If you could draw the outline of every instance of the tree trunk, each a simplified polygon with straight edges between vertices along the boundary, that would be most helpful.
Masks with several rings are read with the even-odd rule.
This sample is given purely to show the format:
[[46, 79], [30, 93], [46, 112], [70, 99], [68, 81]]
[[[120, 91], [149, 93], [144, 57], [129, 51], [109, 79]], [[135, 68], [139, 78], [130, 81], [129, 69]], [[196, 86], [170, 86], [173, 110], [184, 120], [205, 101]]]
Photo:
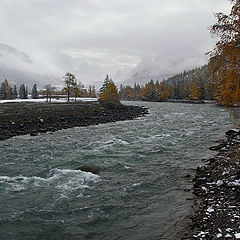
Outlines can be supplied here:
[[70, 88], [68, 86], [68, 100], [67, 100], [69, 103], [70, 95]]

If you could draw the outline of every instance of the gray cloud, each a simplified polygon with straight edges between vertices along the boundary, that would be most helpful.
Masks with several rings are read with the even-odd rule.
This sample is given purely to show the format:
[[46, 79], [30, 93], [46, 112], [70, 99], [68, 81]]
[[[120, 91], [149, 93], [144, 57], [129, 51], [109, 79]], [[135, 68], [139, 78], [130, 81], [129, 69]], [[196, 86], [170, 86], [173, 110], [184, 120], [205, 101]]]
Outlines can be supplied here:
[[43, 69], [47, 67], [57, 74], [62, 75], [67, 71], [73, 71], [83, 81], [101, 81], [107, 73], [120, 81], [137, 71], [148, 67], [156, 74], [168, 75], [206, 63], [207, 59], [204, 53], [212, 49], [214, 41], [210, 37], [208, 27], [215, 22], [213, 12], [224, 11], [229, 11], [231, 5], [225, 0], [174, 0], [168, 1], [154, 0], [47, 0], [0, 0], [0, 22], [1, 36], [0, 41], [27, 52]]

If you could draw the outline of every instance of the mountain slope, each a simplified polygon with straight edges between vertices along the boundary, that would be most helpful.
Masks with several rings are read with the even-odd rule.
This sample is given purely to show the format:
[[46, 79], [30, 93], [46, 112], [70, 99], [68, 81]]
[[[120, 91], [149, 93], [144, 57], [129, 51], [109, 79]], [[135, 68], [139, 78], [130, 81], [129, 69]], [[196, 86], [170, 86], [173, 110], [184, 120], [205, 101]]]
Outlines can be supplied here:
[[0, 82], [7, 78], [10, 84], [20, 85], [22, 82], [30, 88], [36, 83], [41, 87], [47, 84], [51, 84], [56, 85], [62, 84], [61, 78], [55, 76], [43, 74], [36, 69], [40, 69], [39, 68], [26, 53], [23, 52], [8, 45], [0, 43]]

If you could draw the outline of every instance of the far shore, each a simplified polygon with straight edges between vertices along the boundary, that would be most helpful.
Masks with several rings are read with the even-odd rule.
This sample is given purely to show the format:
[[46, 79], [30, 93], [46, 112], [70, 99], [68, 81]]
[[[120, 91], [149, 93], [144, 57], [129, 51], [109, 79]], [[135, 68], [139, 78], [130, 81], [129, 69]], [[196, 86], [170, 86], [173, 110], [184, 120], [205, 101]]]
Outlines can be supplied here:
[[215, 102], [216, 101], [208, 100], [198, 100], [182, 99], [168, 99], [161, 101], [153, 101], [143, 100], [127, 99], [121, 99], [124, 101], [135, 101], [152, 102], [156, 102], [169, 103], [167, 102], [174, 103], [178, 103], [195, 104], [214, 104]]

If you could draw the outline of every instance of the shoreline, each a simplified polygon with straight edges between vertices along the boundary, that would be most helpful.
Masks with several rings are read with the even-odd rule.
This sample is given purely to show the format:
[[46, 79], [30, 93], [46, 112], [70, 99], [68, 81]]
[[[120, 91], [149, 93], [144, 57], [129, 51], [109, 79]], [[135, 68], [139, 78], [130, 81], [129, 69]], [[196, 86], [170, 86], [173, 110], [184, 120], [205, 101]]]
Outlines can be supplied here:
[[145, 102], [154, 102], [171, 103], [177, 103], [194, 104], [213, 104], [216, 102], [209, 100], [198, 100], [182, 99], [167, 99], [162, 101], [158, 100], [160, 101], [151, 101], [145, 100], [129, 99], [120, 99], [123, 101], [132, 101], [136, 102], [140, 101]]
[[194, 206], [196, 210], [192, 216], [190, 216], [191, 223], [187, 227], [187, 231], [181, 239], [240, 239], [240, 230], [239, 226], [240, 218], [240, 129], [233, 129], [226, 132], [226, 139], [219, 141], [218, 145], [208, 148], [213, 151], [217, 151], [217, 154], [213, 157], [207, 160], [202, 160], [206, 163], [202, 166], [197, 167], [195, 176], [193, 179], [193, 184]]
[[71, 102], [69, 103], [12, 103], [0, 105], [0, 141], [21, 135], [28, 135], [35, 136], [41, 133], [52, 132], [64, 129], [76, 127], [82, 127], [92, 125], [96, 125], [109, 122], [131, 120], [148, 114], [148, 110], [143, 107], [122, 105], [111, 105], [103, 106], [96, 102], [87, 103], [77, 102]]

